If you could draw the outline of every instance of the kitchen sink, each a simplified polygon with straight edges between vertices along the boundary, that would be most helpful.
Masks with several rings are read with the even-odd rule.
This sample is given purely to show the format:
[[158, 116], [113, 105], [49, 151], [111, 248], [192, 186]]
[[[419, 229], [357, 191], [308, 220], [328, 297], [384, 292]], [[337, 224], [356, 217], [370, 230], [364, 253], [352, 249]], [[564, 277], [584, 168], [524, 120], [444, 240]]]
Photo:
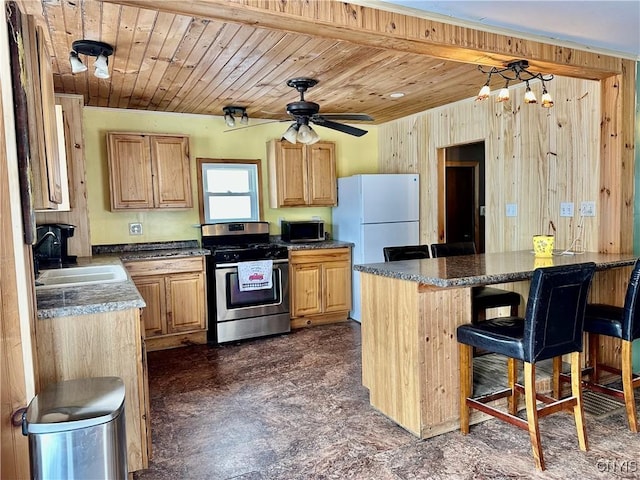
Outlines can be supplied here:
[[127, 274], [123, 267], [119, 265], [90, 265], [88, 266], [43, 270], [36, 280], [36, 289], [67, 287], [79, 286], [93, 284], [121, 282], [127, 280]]

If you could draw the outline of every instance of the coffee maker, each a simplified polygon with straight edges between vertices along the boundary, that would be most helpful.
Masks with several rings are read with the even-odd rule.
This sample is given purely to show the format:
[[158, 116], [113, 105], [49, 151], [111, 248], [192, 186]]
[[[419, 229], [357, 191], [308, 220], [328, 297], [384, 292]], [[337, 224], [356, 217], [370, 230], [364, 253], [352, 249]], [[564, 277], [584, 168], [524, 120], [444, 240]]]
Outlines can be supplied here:
[[37, 226], [37, 241], [33, 248], [36, 268], [58, 268], [76, 264], [77, 256], [68, 254], [68, 239], [74, 235], [75, 225], [56, 223], [54, 224], [43, 224]]

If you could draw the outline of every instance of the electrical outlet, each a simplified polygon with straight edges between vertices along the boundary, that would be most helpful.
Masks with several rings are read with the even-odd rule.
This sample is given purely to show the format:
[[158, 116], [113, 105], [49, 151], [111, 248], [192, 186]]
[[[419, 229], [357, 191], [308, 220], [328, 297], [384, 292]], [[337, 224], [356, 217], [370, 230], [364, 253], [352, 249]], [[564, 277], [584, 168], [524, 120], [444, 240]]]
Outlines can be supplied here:
[[596, 205], [594, 201], [585, 201], [580, 203], [580, 215], [584, 217], [595, 217], [596, 215]]
[[509, 217], [517, 217], [517, 204], [506, 204], [506, 216]]
[[143, 234], [142, 225], [141, 223], [130, 223], [129, 226], [129, 234], [132, 235], [141, 235]]
[[573, 217], [574, 215], [574, 203], [572, 202], [563, 202], [561, 203], [560, 204], [560, 217]]

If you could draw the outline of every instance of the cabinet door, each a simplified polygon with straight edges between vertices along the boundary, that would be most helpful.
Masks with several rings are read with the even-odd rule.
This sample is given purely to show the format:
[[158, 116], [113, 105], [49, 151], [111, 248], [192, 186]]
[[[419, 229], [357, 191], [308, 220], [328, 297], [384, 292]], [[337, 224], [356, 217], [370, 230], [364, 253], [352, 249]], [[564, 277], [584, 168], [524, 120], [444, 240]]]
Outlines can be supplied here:
[[111, 210], [148, 209], [154, 207], [152, 184], [152, 174], [150, 158], [149, 137], [144, 135], [107, 133], [108, 138], [107, 142], [111, 197]]
[[24, 85], [28, 112], [27, 118], [22, 120], [28, 122], [29, 154], [31, 158], [33, 188], [32, 192], [34, 208], [39, 210], [56, 209], [58, 204], [62, 202], [61, 183], [57, 147], [57, 141], [52, 136], [55, 132], [55, 120], [53, 88], [53, 81], [51, 69], [51, 60], [48, 53], [42, 29], [36, 26], [36, 19], [31, 15], [23, 15], [18, 17], [21, 23], [22, 41], [21, 75], [25, 76], [19, 80]]
[[166, 318], [165, 297], [166, 299], [164, 278], [161, 276], [146, 276], [142, 277], [133, 278], [136, 287], [146, 303], [146, 307], [142, 309], [141, 316], [144, 327], [145, 337], [151, 337], [161, 335], [167, 332]]
[[323, 265], [323, 312], [330, 312], [343, 311], [351, 309], [351, 267], [350, 262], [330, 262]]
[[204, 272], [195, 272], [193, 273], [173, 274], [165, 278], [167, 298], [167, 333], [173, 333], [206, 329], [205, 296]]
[[276, 147], [277, 151], [277, 164], [276, 168], [278, 195], [278, 206], [297, 206], [306, 205], [308, 193], [307, 179], [307, 169], [304, 154], [304, 146], [300, 144], [291, 144], [288, 142], [278, 142]]
[[321, 273], [321, 264], [308, 263], [306, 264], [292, 264], [290, 268], [291, 276], [290, 282], [291, 316], [296, 317], [321, 313], [322, 312], [321, 295], [321, 288], [322, 284]]
[[308, 204], [318, 206], [337, 206], [337, 187], [335, 157], [335, 144], [327, 142], [319, 142], [315, 144], [307, 146], [306, 157], [308, 172]]
[[151, 136], [150, 141], [152, 168], [154, 177], [153, 188], [156, 208], [191, 208], [193, 204], [193, 195], [191, 187], [191, 175], [188, 142], [188, 137], [178, 136]]

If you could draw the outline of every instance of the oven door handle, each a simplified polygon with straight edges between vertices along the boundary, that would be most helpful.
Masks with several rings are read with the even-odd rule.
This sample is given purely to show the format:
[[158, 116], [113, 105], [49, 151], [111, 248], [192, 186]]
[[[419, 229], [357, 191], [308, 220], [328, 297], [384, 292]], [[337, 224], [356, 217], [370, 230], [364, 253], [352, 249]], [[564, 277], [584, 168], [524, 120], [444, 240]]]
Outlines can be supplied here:
[[[224, 264], [215, 264], [215, 269], [228, 268], [232, 268], [236, 267], [240, 264], [238, 263], [228, 263]], [[273, 260], [274, 267], [276, 265], [280, 265], [288, 263], [290, 261], [287, 259], [281, 259], [277, 260]]]

